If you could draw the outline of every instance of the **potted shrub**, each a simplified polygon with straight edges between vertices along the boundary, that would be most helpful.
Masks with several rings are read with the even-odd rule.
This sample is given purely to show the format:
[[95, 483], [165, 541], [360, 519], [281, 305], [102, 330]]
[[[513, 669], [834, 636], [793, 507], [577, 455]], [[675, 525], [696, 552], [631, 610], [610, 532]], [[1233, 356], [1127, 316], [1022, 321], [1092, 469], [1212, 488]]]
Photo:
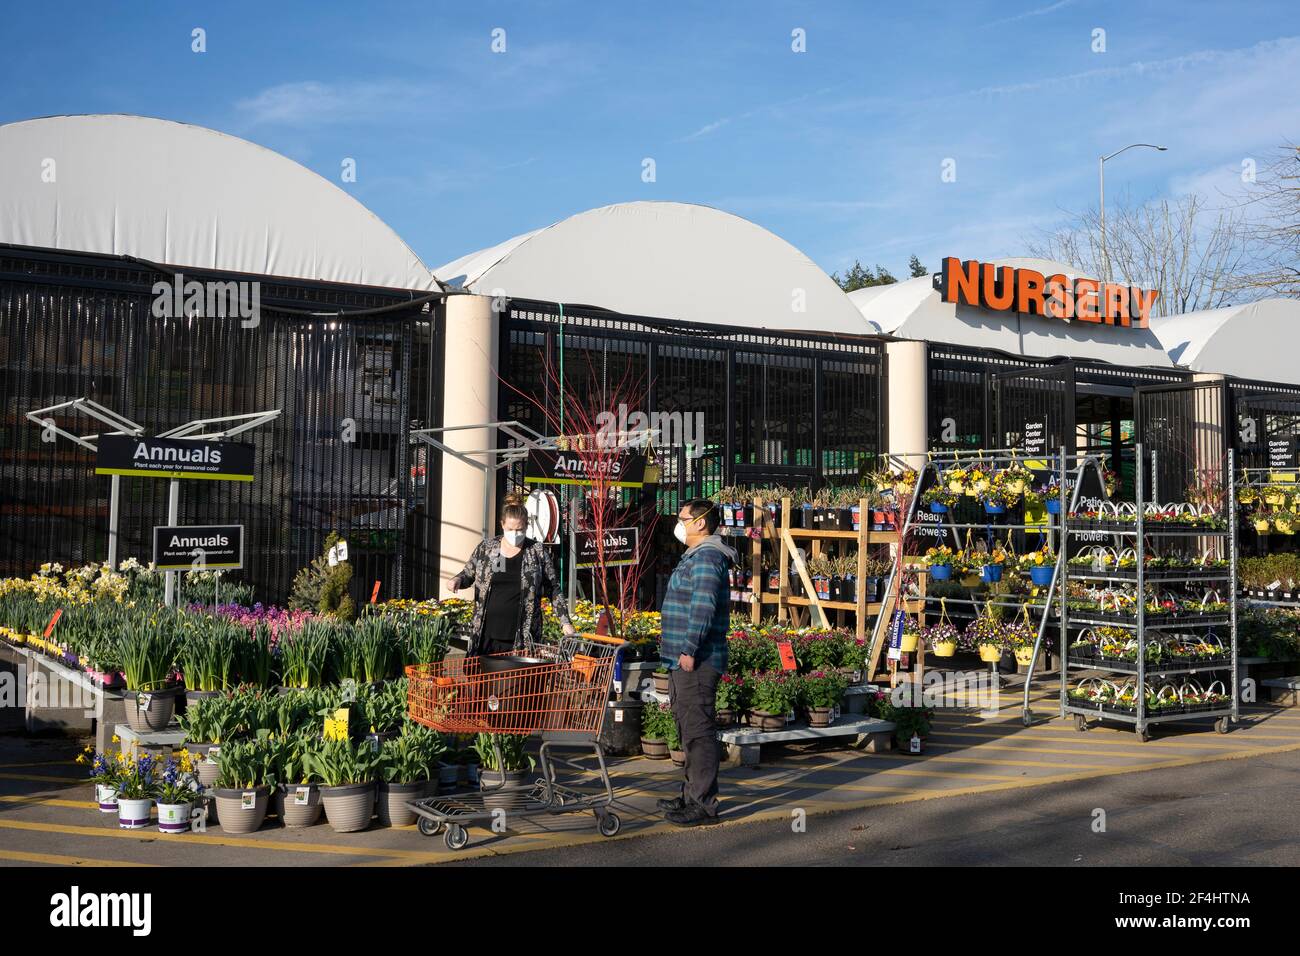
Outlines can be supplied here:
[[149, 825], [154, 797], [157, 791], [157, 783], [155, 779], [156, 757], [146, 753], [136, 757], [124, 755], [119, 759], [120, 773], [117, 792], [119, 827], [123, 829], [143, 829]]
[[746, 684], [742, 675], [724, 674], [720, 677], [715, 697], [715, 719], [718, 727], [728, 727], [735, 723], [739, 713], [745, 709]]
[[953, 625], [945, 620], [925, 628], [924, 633], [927, 647], [938, 657], [946, 658], [955, 656], [958, 647], [959, 633]]
[[800, 680], [799, 687], [800, 698], [807, 713], [809, 725], [816, 728], [829, 726], [847, 688], [847, 681], [839, 674], [833, 671], [814, 671]]
[[824, 555], [819, 555], [807, 561], [807, 569], [816, 594], [819, 600], [826, 601], [831, 599], [831, 575], [832, 571], [830, 559]]
[[956, 562], [956, 556], [952, 549], [945, 544], [935, 548], [928, 549], [923, 559], [928, 568], [931, 580], [936, 581], [948, 580], [952, 575], [954, 566]]
[[140, 617], [122, 631], [119, 638], [127, 687], [125, 698], [127, 723], [135, 733], [159, 732], [165, 729], [173, 717], [179, 688], [171, 682], [178, 643], [174, 628], [174, 614], [159, 611], [157, 617]]
[[895, 726], [894, 735], [900, 750], [908, 751], [910, 742], [913, 736], [923, 739], [930, 733], [932, 720], [934, 713], [932, 709], [924, 707], [896, 706], [890, 701], [887, 695], [879, 694], [875, 702], [875, 716], [882, 720], [892, 722]]
[[667, 724], [672, 722], [671, 714], [665, 708], [653, 701], [646, 701], [643, 708], [641, 735], [642, 754], [649, 759], [668, 759], [667, 734]]
[[753, 675], [750, 704], [751, 725], [756, 724], [759, 731], [772, 731], [784, 729], [786, 722], [786, 716], [793, 702], [794, 683], [789, 676], [782, 672], [766, 672]]
[[222, 829], [229, 833], [240, 834], [256, 832], [265, 820], [270, 804], [273, 776], [269, 749], [259, 740], [237, 740], [223, 744], [219, 756], [219, 771], [213, 792]]
[[431, 770], [445, 746], [441, 735], [421, 725], [411, 723], [400, 736], [385, 742], [380, 750], [380, 780], [377, 813], [380, 823], [389, 826], [407, 826], [416, 823], [416, 813], [407, 804], [426, 795], [429, 787]]
[[535, 769], [536, 760], [526, 752], [527, 737], [516, 734], [479, 734], [474, 744], [480, 763], [479, 783], [485, 805], [490, 808], [509, 807], [514, 803], [511, 792], [530, 787], [528, 776]]
[[370, 742], [364, 741], [358, 743], [344, 739], [325, 741], [305, 755], [306, 767], [313, 776], [321, 781], [321, 799], [328, 822], [336, 832], [344, 833], [365, 830], [369, 826], [374, 810], [376, 794], [376, 779], [379, 771], [380, 753]]
[[[95, 787], [95, 796], [98, 809], [101, 813], [118, 813], [118, 790], [121, 778], [121, 763], [109, 755], [95, 751], [89, 745], [76, 759], [77, 764], [88, 765], [90, 778]], [[117, 742], [118, 738], [114, 736], [113, 741]]]
[[196, 785], [191, 757], [187, 751], [181, 751], [168, 759], [164, 767], [156, 795], [159, 831], [166, 834], [180, 834], [189, 830]]

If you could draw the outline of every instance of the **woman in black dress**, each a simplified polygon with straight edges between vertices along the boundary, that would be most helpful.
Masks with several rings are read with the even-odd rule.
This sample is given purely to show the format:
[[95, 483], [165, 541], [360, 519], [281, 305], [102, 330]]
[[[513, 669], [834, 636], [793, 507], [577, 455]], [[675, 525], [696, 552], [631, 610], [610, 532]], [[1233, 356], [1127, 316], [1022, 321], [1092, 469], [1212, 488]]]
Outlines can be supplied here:
[[575, 634], [551, 559], [543, 544], [526, 538], [527, 512], [517, 496], [509, 496], [501, 514], [503, 534], [480, 542], [462, 571], [449, 580], [450, 589], [457, 591], [472, 585], [475, 590], [475, 604], [471, 627], [472, 636], [471, 654], [497, 654], [519, 650], [528, 642], [541, 642], [542, 613], [540, 603], [543, 597], [549, 597], [566, 636]]

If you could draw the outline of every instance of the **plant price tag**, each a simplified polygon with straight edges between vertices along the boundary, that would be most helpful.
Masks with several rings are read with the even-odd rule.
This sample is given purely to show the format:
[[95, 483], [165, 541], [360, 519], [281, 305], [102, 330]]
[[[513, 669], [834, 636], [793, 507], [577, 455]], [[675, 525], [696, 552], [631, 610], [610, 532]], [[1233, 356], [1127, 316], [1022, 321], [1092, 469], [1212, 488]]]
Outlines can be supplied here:
[[792, 643], [788, 641], [783, 641], [778, 643], [778, 648], [780, 655], [782, 667], [783, 671], [796, 671], [797, 665], [793, 650]]
[[300, 786], [295, 789], [294, 802], [296, 806], [305, 806], [309, 804], [310, 787], [304, 786]]
[[241, 810], [256, 810], [256, 791], [246, 791], [241, 793], [240, 797], [241, 801]]

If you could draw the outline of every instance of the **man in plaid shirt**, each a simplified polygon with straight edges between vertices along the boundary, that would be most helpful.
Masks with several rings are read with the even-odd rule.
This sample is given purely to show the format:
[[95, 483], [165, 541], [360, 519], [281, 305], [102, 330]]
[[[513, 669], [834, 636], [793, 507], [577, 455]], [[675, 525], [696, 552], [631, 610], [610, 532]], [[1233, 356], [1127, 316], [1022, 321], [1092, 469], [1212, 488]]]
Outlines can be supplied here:
[[687, 548], [671, 577], [661, 611], [661, 659], [670, 672], [671, 707], [686, 758], [685, 777], [680, 797], [658, 801], [668, 821], [683, 827], [712, 822], [718, 817], [717, 780], [719, 760], [715, 718], [715, 695], [719, 681], [727, 666], [727, 637], [730, 615], [729, 572], [738, 555], [716, 532], [719, 522], [716, 504], [700, 498], [686, 502], [679, 511], [675, 535]]

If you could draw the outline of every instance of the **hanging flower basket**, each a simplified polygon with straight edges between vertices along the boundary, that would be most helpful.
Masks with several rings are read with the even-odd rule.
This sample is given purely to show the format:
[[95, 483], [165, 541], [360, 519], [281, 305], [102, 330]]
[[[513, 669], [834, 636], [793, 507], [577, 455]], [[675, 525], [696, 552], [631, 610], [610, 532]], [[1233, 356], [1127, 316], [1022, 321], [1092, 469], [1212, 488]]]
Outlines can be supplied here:
[[999, 644], [980, 644], [978, 647], [980, 657], [983, 662], [994, 663], [1001, 661], [1002, 650]]
[[982, 566], [981, 578], [984, 583], [996, 583], [1002, 581], [1003, 571], [1003, 566], [1000, 564], [987, 564]]

